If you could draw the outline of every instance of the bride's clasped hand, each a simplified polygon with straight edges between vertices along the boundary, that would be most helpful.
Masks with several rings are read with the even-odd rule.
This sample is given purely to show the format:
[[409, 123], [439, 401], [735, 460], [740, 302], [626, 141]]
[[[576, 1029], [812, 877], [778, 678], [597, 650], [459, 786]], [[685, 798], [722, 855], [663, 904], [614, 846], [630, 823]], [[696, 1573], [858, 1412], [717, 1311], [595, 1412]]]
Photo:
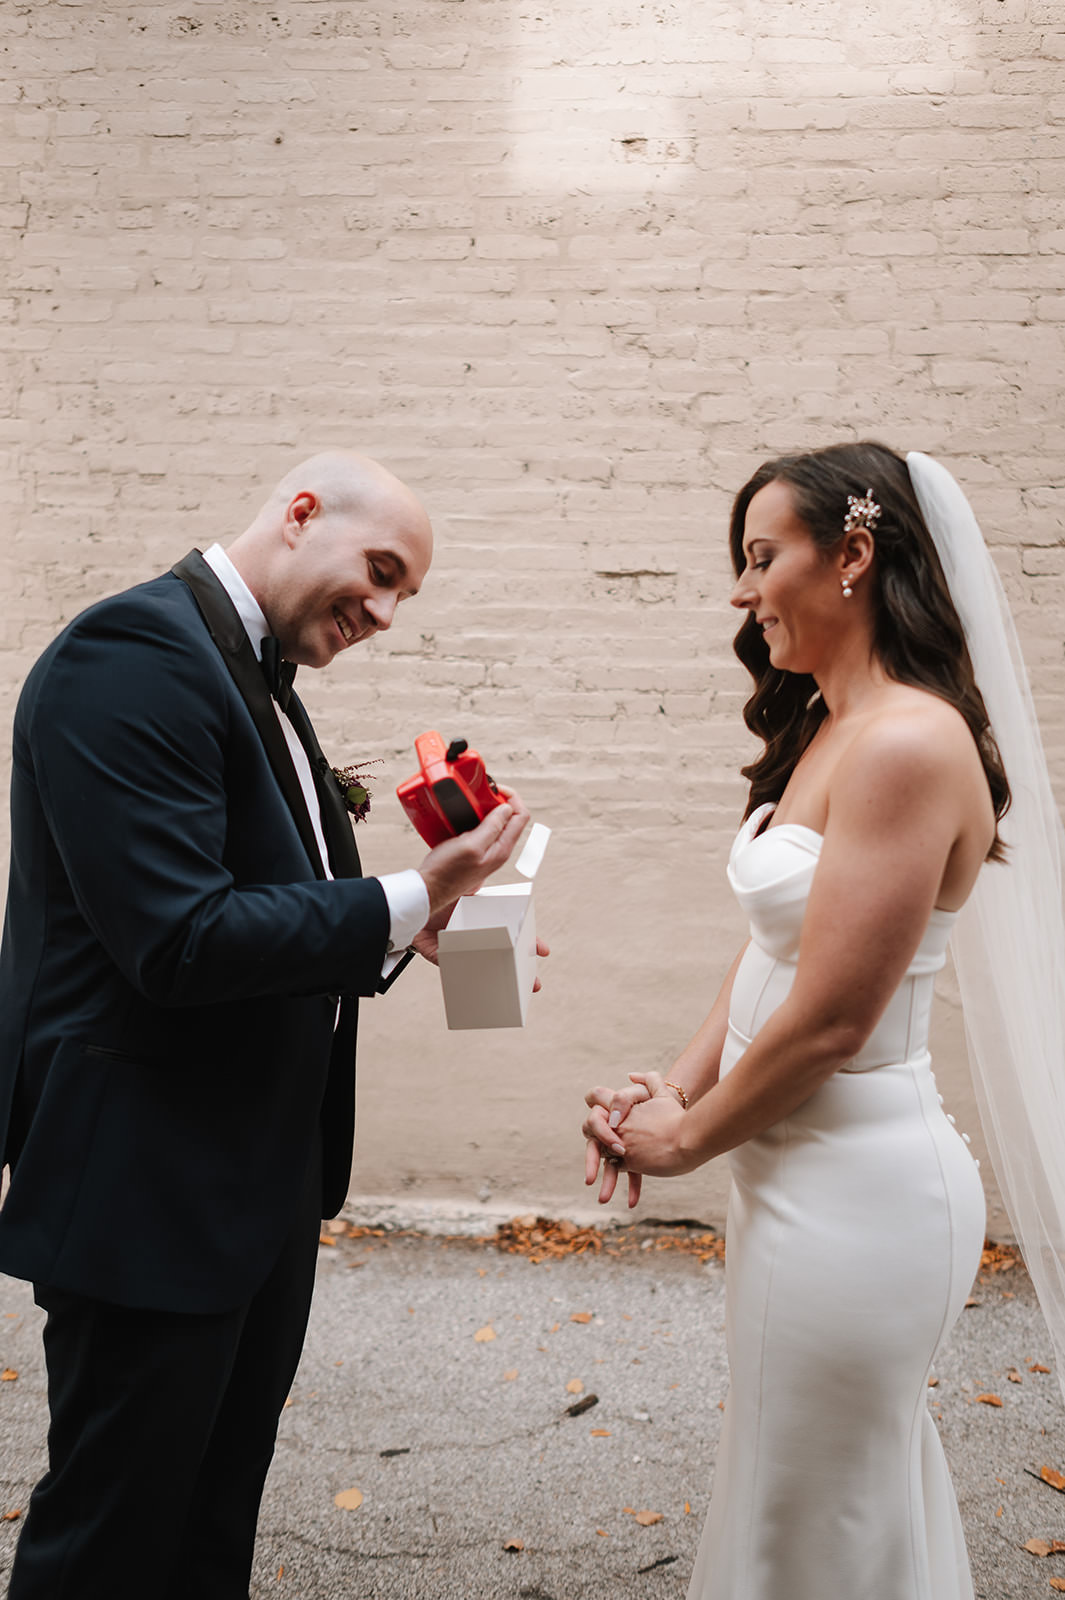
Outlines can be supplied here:
[[630, 1073], [630, 1086], [616, 1091], [598, 1085], [584, 1097], [590, 1109], [582, 1129], [587, 1142], [585, 1180], [590, 1187], [597, 1181], [602, 1163], [603, 1179], [598, 1199], [605, 1205], [613, 1197], [619, 1170], [624, 1167], [629, 1180], [629, 1206], [635, 1206], [639, 1199], [642, 1175], [665, 1177], [684, 1175], [702, 1164], [704, 1156], [685, 1145], [685, 1111], [681, 1101], [659, 1072]]

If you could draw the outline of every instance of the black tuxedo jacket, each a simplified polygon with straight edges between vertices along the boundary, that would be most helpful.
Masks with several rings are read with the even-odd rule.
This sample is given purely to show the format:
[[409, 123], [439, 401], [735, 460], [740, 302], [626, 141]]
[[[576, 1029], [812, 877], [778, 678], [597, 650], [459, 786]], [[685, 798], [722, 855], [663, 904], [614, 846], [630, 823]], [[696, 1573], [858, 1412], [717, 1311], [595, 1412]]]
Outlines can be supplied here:
[[362, 879], [348, 815], [297, 702], [292, 715], [311, 751], [335, 882], [326, 881], [295, 770], [251, 645], [235, 610], [206, 562], [195, 551], [168, 574], [92, 607], [68, 626], [33, 667], [15, 718], [10, 888], [0, 961], [0, 1148], [13, 1173], [0, 1218], [0, 1270], [62, 1289], [130, 1306], [212, 1313], [241, 1304], [267, 1275], [285, 1234], [321, 1127], [324, 1155], [323, 1215], [333, 1215], [345, 1198], [352, 1151], [357, 995], [375, 992], [389, 936], [388, 904], [378, 881]]

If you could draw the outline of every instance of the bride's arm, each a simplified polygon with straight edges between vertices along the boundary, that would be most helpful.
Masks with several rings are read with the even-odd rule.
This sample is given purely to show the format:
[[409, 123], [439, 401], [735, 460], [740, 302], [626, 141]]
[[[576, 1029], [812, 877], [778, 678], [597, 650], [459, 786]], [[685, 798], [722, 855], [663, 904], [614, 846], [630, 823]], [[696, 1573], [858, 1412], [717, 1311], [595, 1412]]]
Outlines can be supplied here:
[[[667, 1080], [657, 1079], [664, 1093], [681, 1105], [683, 1097], [691, 1105], [717, 1083], [723, 1046], [727, 1032], [732, 985], [747, 945], [745, 944], [731, 965], [711, 1010], [695, 1035], [674, 1063]], [[591, 1110], [581, 1129], [587, 1141], [585, 1183], [590, 1186], [596, 1182], [603, 1157], [608, 1157], [598, 1200], [603, 1205], [612, 1198], [617, 1182], [618, 1166], [609, 1164], [609, 1156], [622, 1157], [625, 1149], [616, 1132], [634, 1106], [651, 1097], [651, 1089], [644, 1084], [643, 1075], [632, 1075], [639, 1080], [620, 1090], [598, 1085], [584, 1097]], [[629, 1172], [629, 1207], [636, 1206], [640, 1193], [640, 1173]]]
[[[691, 1104], [717, 1083], [723, 1046], [726, 1037], [733, 981], [748, 944], [744, 944], [732, 963], [710, 1012], [696, 1033], [678, 1057], [667, 1075], [669, 1084], [683, 1092], [675, 1097], [681, 1103], [682, 1096]], [[616, 1090], [600, 1085], [591, 1089], [585, 1097], [586, 1104], [593, 1109], [584, 1126], [585, 1137], [598, 1140], [605, 1148], [614, 1145], [610, 1130], [617, 1128], [633, 1106], [650, 1097], [642, 1085], [629, 1085]], [[594, 1181], [594, 1173], [587, 1181]]]
[[685, 1173], [784, 1119], [862, 1048], [902, 979], [920, 943], [964, 818], [970, 769], [949, 746], [902, 720], [882, 723], [851, 747], [833, 782], [828, 823], [803, 922], [796, 976], [788, 996], [767, 1020], [732, 1071], [684, 1112], [656, 1074], [635, 1075], [654, 1098], [636, 1106], [615, 1133], [626, 1167], [645, 1174], [666, 1175]]
[[668, 1075], [669, 1081], [681, 1089], [691, 1106], [718, 1082], [722, 1052], [727, 1033], [732, 989], [737, 971], [748, 946], [748, 940], [733, 960], [713, 1007], [701, 1027], [676, 1060]]

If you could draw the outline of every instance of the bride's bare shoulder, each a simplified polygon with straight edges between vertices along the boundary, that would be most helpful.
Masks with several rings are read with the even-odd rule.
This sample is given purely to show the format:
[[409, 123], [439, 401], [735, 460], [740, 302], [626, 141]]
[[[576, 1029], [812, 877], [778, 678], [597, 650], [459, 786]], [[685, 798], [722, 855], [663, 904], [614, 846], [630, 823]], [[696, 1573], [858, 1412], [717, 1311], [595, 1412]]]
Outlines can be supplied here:
[[980, 769], [980, 756], [971, 732], [962, 714], [953, 706], [934, 694], [905, 685], [892, 685], [892, 693], [864, 719], [839, 766], [838, 779], [849, 784], [860, 778], [863, 785], [887, 785], [893, 789], [934, 783], [941, 789], [954, 783], [967, 784]]

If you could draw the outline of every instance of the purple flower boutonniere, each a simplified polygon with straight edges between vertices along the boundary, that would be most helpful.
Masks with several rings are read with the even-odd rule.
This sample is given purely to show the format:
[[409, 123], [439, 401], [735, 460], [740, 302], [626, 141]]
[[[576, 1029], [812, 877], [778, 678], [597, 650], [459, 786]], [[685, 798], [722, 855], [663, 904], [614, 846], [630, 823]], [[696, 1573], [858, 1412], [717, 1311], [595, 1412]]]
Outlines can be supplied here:
[[379, 760], [375, 760], [339, 768], [335, 767], [331, 769], [346, 808], [356, 823], [363, 820], [371, 810], [371, 797], [368, 777], [366, 769], [371, 765], [380, 764]]

